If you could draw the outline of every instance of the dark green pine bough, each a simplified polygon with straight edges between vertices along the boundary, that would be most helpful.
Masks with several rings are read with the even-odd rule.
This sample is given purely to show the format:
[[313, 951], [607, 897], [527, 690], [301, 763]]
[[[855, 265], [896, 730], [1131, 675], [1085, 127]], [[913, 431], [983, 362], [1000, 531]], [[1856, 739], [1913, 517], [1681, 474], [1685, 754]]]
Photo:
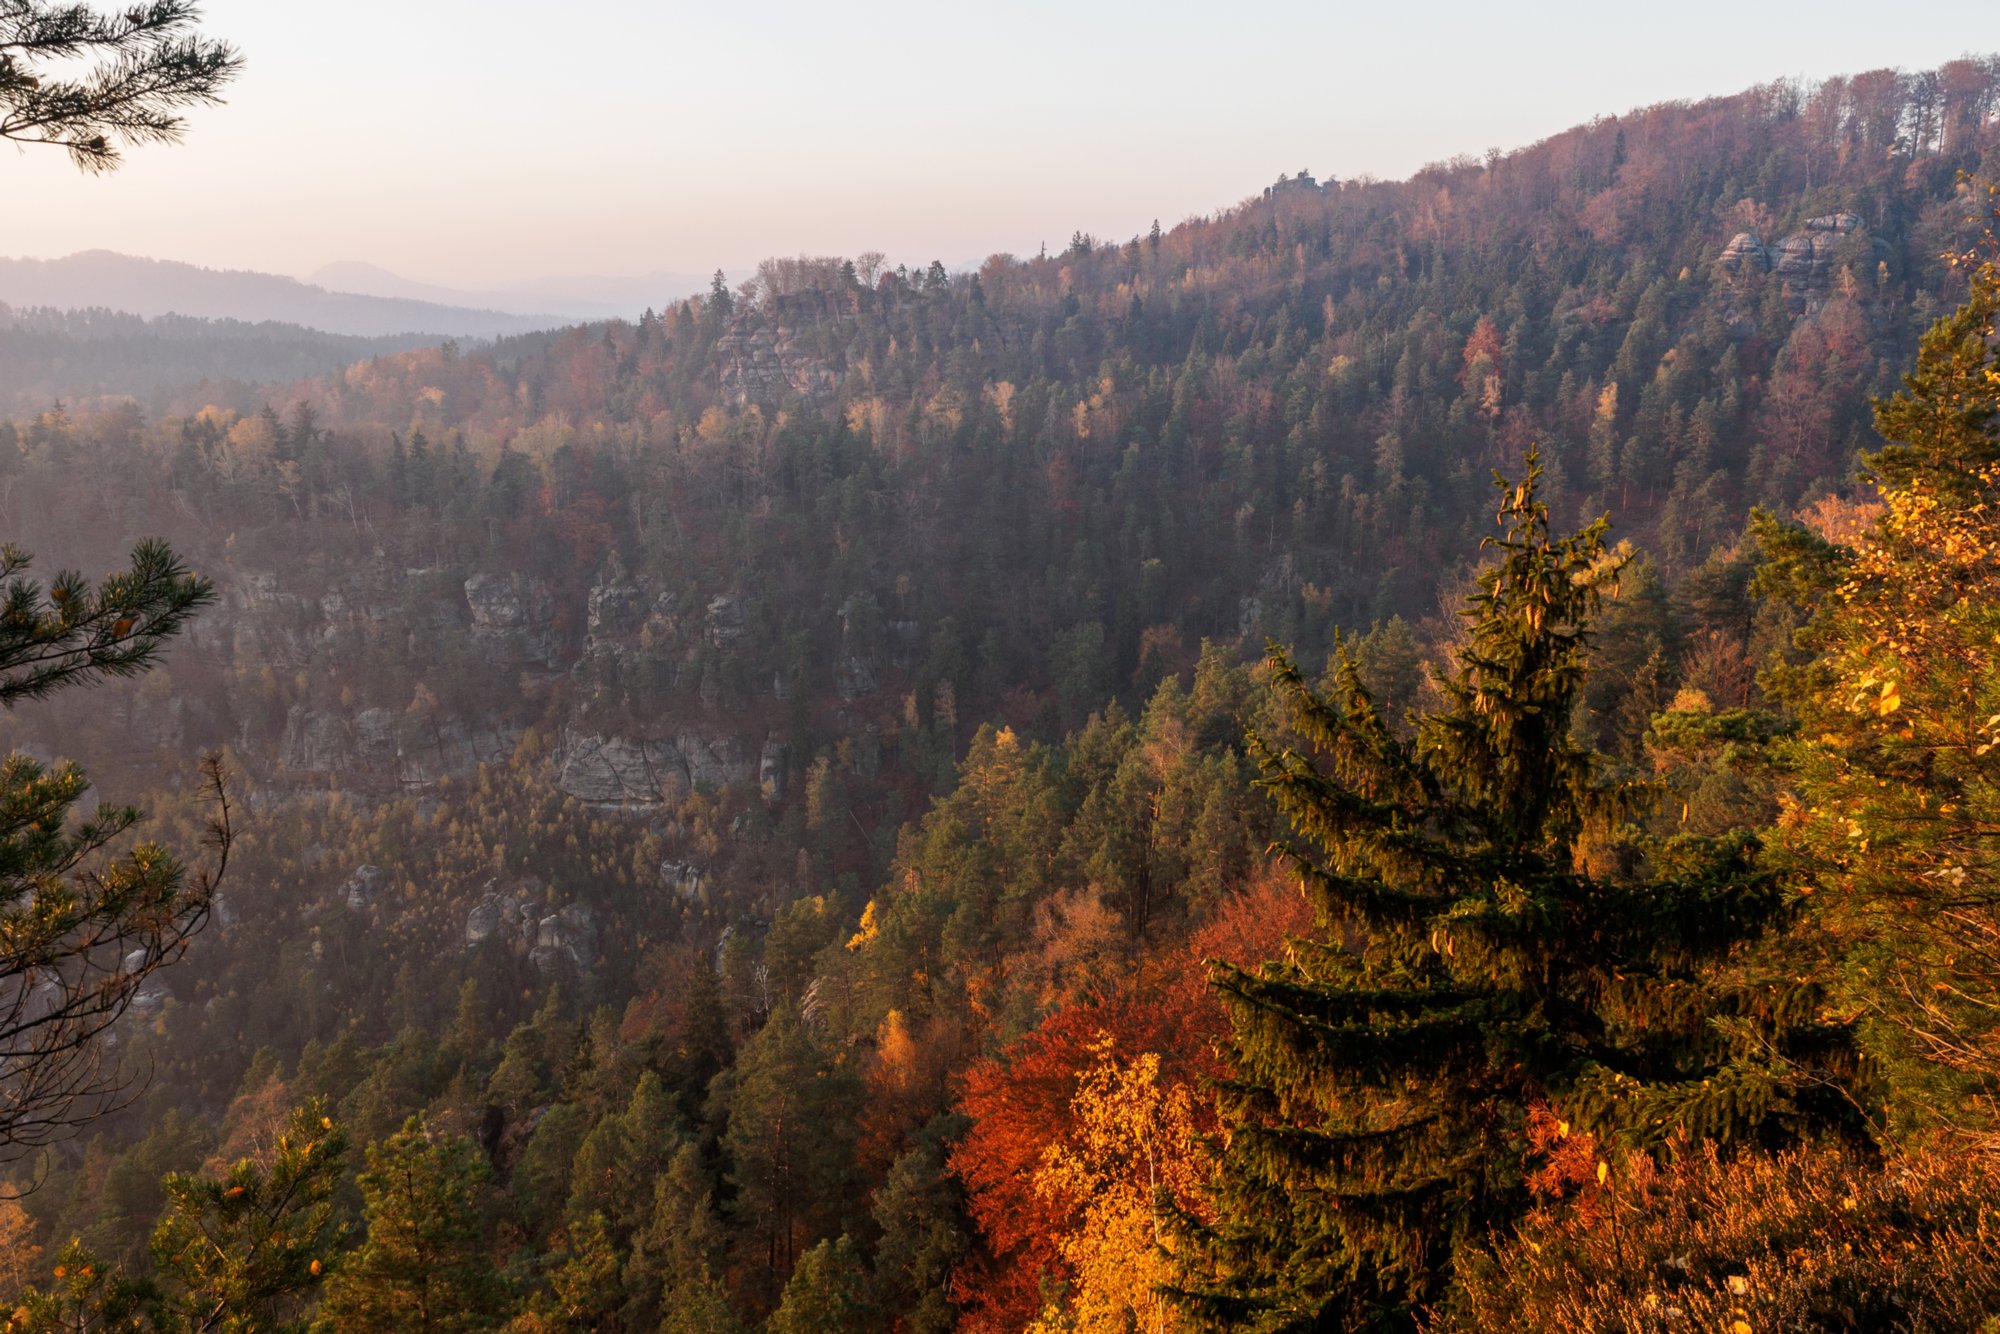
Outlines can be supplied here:
[[[229, 834], [218, 760], [203, 762], [207, 788], [216, 805], [209, 867], [192, 876], [183, 862], [157, 843], [142, 843], [118, 856], [109, 851], [141, 820], [136, 809], [105, 806], [83, 819], [73, 813], [90, 784], [74, 763], [50, 767], [19, 753], [0, 757], [0, 1164], [59, 1139], [115, 1103], [128, 1088], [126, 1072], [105, 1064], [102, 1037], [130, 1006], [149, 975], [178, 958], [203, 922], [227, 857]], [[74, 572], [59, 573], [46, 589], [26, 575], [30, 557], [11, 545], [0, 549], [0, 707], [148, 669], [164, 644], [215, 597], [210, 582], [189, 573], [171, 548], [147, 541], [134, 549], [131, 566], [94, 585]]]
[[1235, 1077], [1220, 1090], [1227, 1140], [1211, 1195], [1213, 1226], [1188, 1223], [1182, 1301], [1206, 1328], [1273, 1331], [1405, 1329], [1448, 1302], [1455, 1257], [1524, 1213], [1525, 1119], [1543, 1101], [1580, 1128], [1629, 1143], [1660, 1144], [1678, 1136], [1782, 1140], [1852, 1114], [1825, 1069], [1843, 1051], [1840, 1034], [1815, 1027], [1813, 987], [1745, 960], [1748, 948], [1793, 912], [1750, 836], [1646, 838], [1635, 822], [1646, 791], [1573, 742], [1570, 721], [1587, 669], [1589, 625], [1628, 557], [1606, 546], [1607, 519], [1552, 539], [1533, 452], [1525, 482], [1502, 485], [1500, 556], [1463, 609], [1471, 630], [1451, 669], [1433, 673], [1443, 703], [1403, 738], [1385, 722], [1344, 651], [1331, 690], [1317, 692], [1275, 645], [1270, 666], [1296, 745], [1252, 736], [1267, 787], [1297, 835], [1283, 846], [1316, 909], [1316, 935], [1254, 973], [1225, 967], [1214, 978], [1232, 1015]]

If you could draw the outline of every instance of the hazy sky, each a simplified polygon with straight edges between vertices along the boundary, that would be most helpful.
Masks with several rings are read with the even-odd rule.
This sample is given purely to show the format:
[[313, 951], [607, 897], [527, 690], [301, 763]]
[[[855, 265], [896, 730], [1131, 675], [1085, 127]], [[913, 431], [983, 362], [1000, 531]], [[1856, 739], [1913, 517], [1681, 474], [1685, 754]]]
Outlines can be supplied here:
[[2000, 43], [1994, 0], [1926, 0], [1919, 8], [1830, 0], [1807, 6], [1687, 0], [1674, 4], [1541, 3], [1071, 0], [976, 6], [889, 0], [710, 0], [339, 0], [208, 0], [208, 28], [241, 46], [249, 63], [227, 106], [198, 113], [183, 146], [137, 149], [113, 178], [82, 178], [57, 153], [0, 151], [0, 254], [54, 256], [96, 246], [223, 267], [303, 273], [334, 259], [364, 259], [418, 278], [468, 285], [539, 275], [741, 268], [771, 253], [885, 251], [898, 260], [957, 262], [1063, 244], [1076, 228], [1116, 238], [1239, 201], [1284, 171], [1399, 176], [1429, 160], [1529, 142], [1601, 113], [1725, 92], [1781, 76], [1815, 77], [1893, 64], [1918, 69]]

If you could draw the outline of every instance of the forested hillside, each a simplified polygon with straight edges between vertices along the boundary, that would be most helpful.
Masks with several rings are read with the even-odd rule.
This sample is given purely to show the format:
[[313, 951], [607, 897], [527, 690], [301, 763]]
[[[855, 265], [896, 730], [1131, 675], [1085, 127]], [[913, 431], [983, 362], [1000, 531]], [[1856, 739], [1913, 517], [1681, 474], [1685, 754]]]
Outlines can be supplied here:
[[0, 406], [11, 416], [33, 416], [61, 402], [123, 395], [150, 407], [171, 392], [202, 385], [205, 393], [254, 410], [269, 383], [340, 370], [360, 358], [432, 346], [438, 339], [419, 335], [366, 338], [329, 334], [297, 326], [166, 316], [151, 319], [104, 309], [58, 310], [40, 307], [13, 309], [0, 302]]
[[267, 1316], [347, 1329], [843, 1330], [1973, 1328], [2000, 1311], [1990, 1189], [1946, 1170], [1936, 1145], [1993, 1146], [1991, 976], [1961, 963], [1993, 921], [1983, 894], [1923, 896], [1988, 876], [1973, 823], [1990, 813], [1990, 620], [1994, 273], [1975, 264], [2000, 174], [2000, 59], [1649, 108], [1395, 182], [1288, 178], [1218, 215], [956, 273], [863, 257], [770, 260], [754, 280], [624, 322], [374, 356], [338, 374], [142, 406], [96, 395], [0, 423], [0, 528], [45, 570], [114, 568], [139, 536], [163, 537], [220, 591], [157, 670], [0, 716], [0, 741], [40, 759], [73, 758], [173, 846], [197, 841], [194, 756], [221, 749], [239, 809], [234, 850], [207, 928], [117, 1030], [116, 1059], [150, 1076], [133, 1104], [6, 1170], [41, 1188], [0, 1208], [0, 1292], [24, 1330], [115, 1308], [176, 1310], [222, 1280], [188, 1260], [188, 1231], [286, 1218], [298, 1264], [251, 1290]]

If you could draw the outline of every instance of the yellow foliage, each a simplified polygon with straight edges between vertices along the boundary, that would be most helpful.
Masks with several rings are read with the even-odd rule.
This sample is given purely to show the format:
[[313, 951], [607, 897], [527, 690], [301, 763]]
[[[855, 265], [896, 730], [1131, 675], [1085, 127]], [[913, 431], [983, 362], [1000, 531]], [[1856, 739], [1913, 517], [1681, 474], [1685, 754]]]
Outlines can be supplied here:
[[38, 1264], [43, 1249], [34, 1241], [35, 1225], [17, 1199], [0, 1197], [0, 1301], [11, 1301], [17, 1298], [25, 1286], [40, 1277]]
[[1072, 1104], [1077, 1130], [1071, 1139], [1048, 1148], [1033, 1181], [1040, 1196], [1074, 1211], [1075, 1224], [1056, 1240], [1059, 1252], [1071, 1268], [1074, 1280], [1062, 1303], [1051, 1305], [1029, 1329], [1029, 1334], [1068, 1330], [1088, 1334], [1121, 1334], [1136, 1329], [1162, 1334], [1187, 1327], [1159, 1289], [1174, 1276], [1165, 1204], [1192, 1197], [1213, 1167], [1199, 1137], [1194, 1100], [1186, 1084], [1161, 1085], [1159, 1056], [1150, 1052], [1121, 1063], [1109, 1034], [1101, 1034], [1093, 1046], [1094, 1064], [1083, 1076]]

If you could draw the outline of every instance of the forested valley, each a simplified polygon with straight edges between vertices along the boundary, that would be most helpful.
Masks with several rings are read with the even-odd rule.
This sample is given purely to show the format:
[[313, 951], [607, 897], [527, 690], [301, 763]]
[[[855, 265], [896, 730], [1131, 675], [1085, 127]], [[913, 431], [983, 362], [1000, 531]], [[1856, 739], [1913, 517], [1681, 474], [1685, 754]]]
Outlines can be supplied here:
[[[343, 372], [293, 378], [330, 340], [263, 344], [250, 367], [147, 394], [71, 393], [0, 420], [0, 524], [13, 580], [125, 568], [142, 538], [186, 616], [150, 671], [6, 702], [9, 882], [42, 887], [0, 908], [0, 947], [61, 908], [55, 880], [148, 839], [186, 856], [190, 933], [103, 1036], [116, 1090], [78, 1135], [1, 1122], [0, 1321], [7, 1329], [684, 1331], [1977, 1330], [2000, 1327], [2000, 334], [2000, 58], [1642, 108], [1395, 182], [1291, 176], [1215, 215], [958, 270], [803, 256], [640, 317], [476, 344], [363, 349]], [[0, 387], [17, 399], [49, 385], [21, 368], [132, 334], [115, 316], [0, 323]], [[0, 1000], [33, 1014], [33, 979], [0, 976]], [[0, 617], [37, 616], [44, 588], [16, 586]]]

